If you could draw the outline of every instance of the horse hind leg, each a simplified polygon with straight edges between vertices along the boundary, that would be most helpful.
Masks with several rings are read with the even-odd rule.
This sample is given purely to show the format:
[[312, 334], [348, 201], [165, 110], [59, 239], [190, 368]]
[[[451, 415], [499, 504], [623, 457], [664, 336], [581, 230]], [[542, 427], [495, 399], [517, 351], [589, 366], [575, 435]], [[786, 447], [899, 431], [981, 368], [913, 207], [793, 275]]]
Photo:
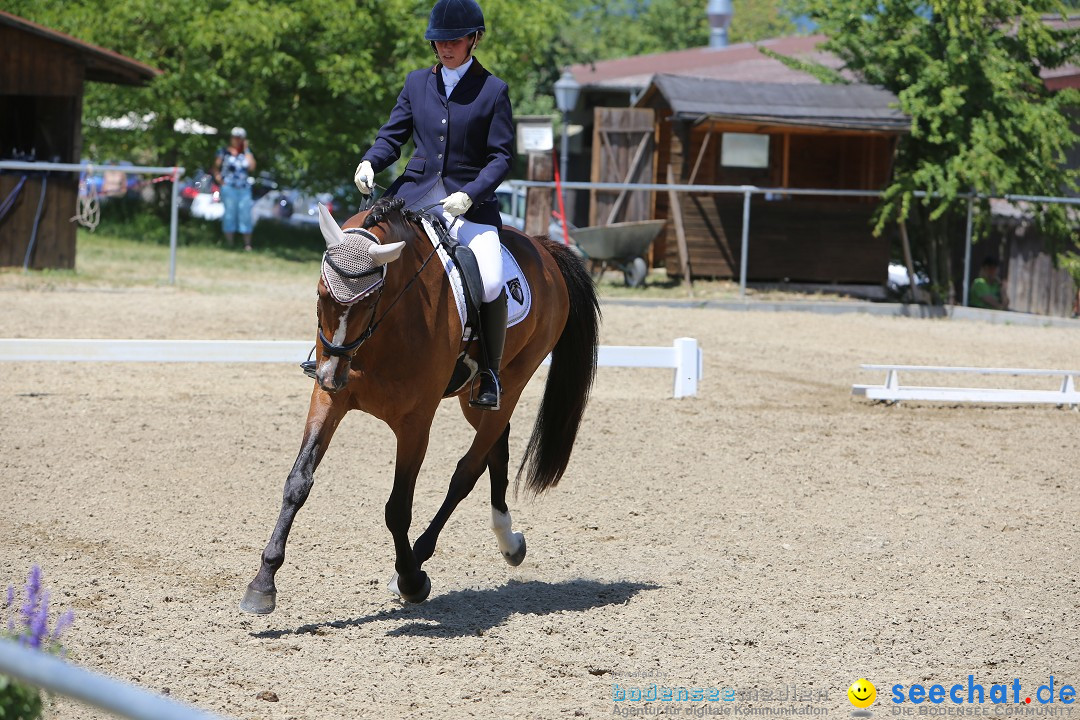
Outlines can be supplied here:
[[477, 433], [469, 450], [460, 460], [451, 479], [445, 499], [429, 526], [415, 543], [414, 550], [418, 561], [422, 563], [429, 559], [434, 553], [438, 538], [447, 521], [461, 501], [467, 497], [486, 468], [492, 473], [494, 479], [498, 474], [501, 460], [503, 483], [507, 482], [509, 452], [508, 448], [509, 426], [508, 421], [517, 400], [516, 396], [508, 398], [504, 393], [501, 409], [495, 412], [478, 410], [469, 406], [465, 397], [459, 398], [464, 414]]
[[508, 486], [509, 452], [509, 440], [510, 428], [508, 424], [505, 431], [488, 455], [488, 467], [491, 484], [491, 498], [492, 526], [501, 554], [509, 565], [516, 567], [522, 563], [526, 554], [526, 542], [522, 532], [513, 532], [511, 516], [505, 498]]

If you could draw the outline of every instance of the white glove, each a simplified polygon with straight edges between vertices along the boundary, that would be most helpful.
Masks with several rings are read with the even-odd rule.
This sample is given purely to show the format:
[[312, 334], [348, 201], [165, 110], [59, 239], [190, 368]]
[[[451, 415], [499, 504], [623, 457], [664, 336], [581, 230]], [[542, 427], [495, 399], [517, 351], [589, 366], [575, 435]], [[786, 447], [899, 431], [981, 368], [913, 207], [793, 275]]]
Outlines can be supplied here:
[[354, 176], [354, 182], [360, 192], [365, 195], [371, 195], [374, 185], [374, 171], [369, 161], [360, 161]]
[[468, 211], [472, 204], [472, 201], [466, 193], [462, 192], [455, 192], [442, 200], [441, 203], [444, 211], [452, 217], [456, 217], [463, 214]]

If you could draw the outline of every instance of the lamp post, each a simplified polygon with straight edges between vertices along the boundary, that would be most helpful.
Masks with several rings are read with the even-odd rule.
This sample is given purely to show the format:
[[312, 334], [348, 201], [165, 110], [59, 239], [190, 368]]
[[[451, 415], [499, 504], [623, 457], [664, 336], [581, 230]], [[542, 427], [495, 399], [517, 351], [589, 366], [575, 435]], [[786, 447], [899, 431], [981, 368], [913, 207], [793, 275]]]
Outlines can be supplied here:
[[557, 108], [561, 112], [563, 125], [560, 156], [560, 176], [563, 182], [567, 181], [567, 170], [569, 145], [568, 130], [568, 114], [576, 107], [581, 87], [567, 67], [563, 72], [559, 80], [554, 83], [554, 91]]

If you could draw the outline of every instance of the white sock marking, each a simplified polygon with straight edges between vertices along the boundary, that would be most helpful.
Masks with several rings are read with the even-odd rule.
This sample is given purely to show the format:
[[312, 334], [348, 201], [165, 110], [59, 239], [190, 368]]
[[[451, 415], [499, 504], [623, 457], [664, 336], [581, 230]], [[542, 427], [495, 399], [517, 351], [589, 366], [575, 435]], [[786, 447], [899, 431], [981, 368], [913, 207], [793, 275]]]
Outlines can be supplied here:
[[505, 555], [511, 555], [515, 553], [520, 549], [523, 536], [519, 533], [512, 533], [512, 520], [509, 511], [504, 513], [492, 507], [492, 528], [496, 536], [500, 551]]

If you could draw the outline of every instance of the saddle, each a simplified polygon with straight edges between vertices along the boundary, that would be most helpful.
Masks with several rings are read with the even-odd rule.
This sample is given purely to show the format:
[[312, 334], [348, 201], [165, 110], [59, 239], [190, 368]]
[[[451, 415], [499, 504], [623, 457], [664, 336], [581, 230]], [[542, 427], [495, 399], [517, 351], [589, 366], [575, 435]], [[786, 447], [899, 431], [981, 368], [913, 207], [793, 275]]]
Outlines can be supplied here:
[[[461, 244], [451, 236], [441, 216], [436, 216], [429, 213], [422, 213], [436, 233], [440, 242], [452, 259], [459, 271], [464, 292], [467, 323], [475, 331], [469, 343], [474, 339], [480, 340], [479, 344], [480, 352], [484, 352], [483, 329], [480, 319], [479, 308], [482, 302], [483, 288], [482, 278], [475, 255], [467, 246]], [[472, 382], [479, 370], [479, 364], [468, 355], [468, 345], [459, 354], [451, 378], [442, 397], [450, 397]]]
[[482, 302], [483, 284], [478, 264], [474, 254], [467, 246], [461, 244], [451, 236], [441, 217], [425, 212], [416, 214], [423, 216], [435, 230], [441, 243], [455, 263], [460, 273], [466, 301], [466, 315], [469, 325], [478, 331], [482, 332], [479, 321], [479, 308]]

